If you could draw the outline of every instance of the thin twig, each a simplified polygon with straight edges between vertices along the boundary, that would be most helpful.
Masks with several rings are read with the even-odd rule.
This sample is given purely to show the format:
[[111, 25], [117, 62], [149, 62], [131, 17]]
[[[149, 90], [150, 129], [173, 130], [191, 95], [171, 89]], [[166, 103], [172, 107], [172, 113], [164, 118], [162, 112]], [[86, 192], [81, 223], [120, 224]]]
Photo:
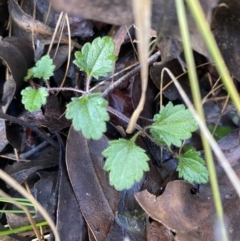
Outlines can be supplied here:
[[[29, 157], [42, 149], [49, 144], [47, 141], [43, 141], [42, 143], [30, 150], [24, 153], [19, 154], [19, 158], [21, 159], [25, 159], [29, 158]], [[11, 158], [15, 157], [15, 155], [11, 153], [7, 154], [6, 153], [5, 158]], [[51, 138], [52, 140], [55, 136], [56, 137], [55, 133]]]
[[[113, 108], [109, 106], [107, 108], [108, 111], [121, 119], [127, 123], [131, 122], [130, 121], [130, 119], [126, 116], [121, 113]], [[135, 129], [136, 129], [142, 132], [142, 127], [137, 124], [136, 123]]]
[[0, 119], [3, 119], [8, 121], [12, 123], [18, 124], [20, 125], [28, 128], [35, 132], [42, 137], [48, 142], [56, 148], [58, 149], [59, 147], [57, 143], [45, 134], [45, 133], [38, 129], [38, 126], [34, 123], [31, 122], [29, 123], [22, 120], [13, 116], [11, 116], [2, 112], [0, 112]]
[[86, 92], [75, 88], [69, 87], [51, 87], [46, 89], [48, 90], [46, 91], [70, 91], [77, 92], [82, 94], [86, 94]]
[[[114, 89], [124, 82], [128, 80], [129, 80], [130, 77], [134, 75], [140, 71], [141, 65], [139, 65], [130, 71], [125, 75], [112, 84], [102, 93], [102, 96], [105, 97]], [[160, 55], [160, 51], [155, 52], [152, 56], [148, 58], [148, 65], [150, 65], [152, 64], [158, 59]]]

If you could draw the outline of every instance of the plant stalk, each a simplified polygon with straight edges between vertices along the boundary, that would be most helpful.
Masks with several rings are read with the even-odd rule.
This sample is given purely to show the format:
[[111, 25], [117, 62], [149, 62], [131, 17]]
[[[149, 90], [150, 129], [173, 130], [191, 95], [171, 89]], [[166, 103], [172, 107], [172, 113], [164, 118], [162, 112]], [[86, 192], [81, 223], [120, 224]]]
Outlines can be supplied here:
[[240, 112], [240, 100], [239, 95], [236, 89], [223, 58], [217, 44], [215, 39], [211, 31], [201, 6], [198, 0], [192, 1], [194, 0], [186, 0], [186, 2], [200, 32], [205, 42], [209, 52], [210, 53], [212, 58], [221, 77], [223, 83], [238, 112], [239, 114]]
[[[193, 97], [194, 104], [197, 112], [202, 120], [205, 121], [204, 113], [201, 102], [200, 88], [199, 87], [198, 80], [196, 72], [195, 59], [194, 61], [193, 53], [191, 47], [191, 42], [188, 27], [185, 9], [183, 0], [175, 0], [178, 19], [184, 50], [185, 57], [188, 69], [188, 72], [191, 90]], [[222, 240], [226, 241], [228, 240], [226, 230], [224, 224], [224, 216], [221, 198], [218, 184], [216, 172], [211, 149], [207, 139], [201, 130], [200, 130], [202, 142], [206, 159], [209, 175], [210, 182], [213, 194], [214, 203], [216, 211], [217, 216], [221, 226]], [[191, 1], [195, 3], [199, 1]]]

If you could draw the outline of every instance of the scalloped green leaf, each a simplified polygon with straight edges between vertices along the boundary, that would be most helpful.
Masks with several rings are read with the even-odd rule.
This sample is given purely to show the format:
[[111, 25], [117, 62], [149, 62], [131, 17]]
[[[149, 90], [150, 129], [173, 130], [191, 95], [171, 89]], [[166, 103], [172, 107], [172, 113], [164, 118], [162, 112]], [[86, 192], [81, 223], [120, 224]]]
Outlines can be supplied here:
[[28, 81], [29, 79], [33, 78], [33, 68], [29, 68], [31, 69], [28, 69], [27, 75], [24, 77], [24, 81]]
[[162, 106], [160, 112], [154, 116], [154, 122], [151, 127], [150, 131], [154, 139], [161, 144], [166, 144], [169, 148], [172, 144], [180, 148], [182, 141], [187, 139], [191, 137], [191, 133], [198, 129], [198, 125], [191, 112], [187, 108], [186, 110], [184, 105], [177, 105], [173, 106], [172, 102], [169, 102], [166, 106]]
[[72, 101], [67, 105], [66, 118], [72, 120], [73, 127], [77, 131], [82, 131], [84, 137], [89, 139], [91, 138], [97, 140], [101, 138], [103, 133], [106, 131], [106, 123], [109, 119], [109, 115], [107, 111], [107, 107], [108, 103], [103, 97], [102, 99], [101, 93], [96, 93], [94, 94], [89, 94], [79, 98], [72, 98]]
[[44, 55], [46, 56], [42, 56], [36, 63], [36, 66], [32, 68], [33, 76], [36, 78], [41, 78], [45, 80], [45, 81], [49, 79], [52, 75], [53, 77], [53, 72], [55, 68], [55, 65], [53, 64], [53, 60], [51, 59], [49, 55]]
[[222, 138], [230, 133], [232, 129], [228, 126], [217, 126], [215, 129], [215, 126], [210, 124], [209, 126], [208, 124], [208, 128], [210, 132], [214, 132], [212, 131], [215, 130], [213, 136], [216, 141], [220, 140]]
[[135, 139], [129, 139], [131, 140], [122, 139], [111, 141], [109, 143], [109, 147], [103, 151], [103, 155], [106, 159], [104, 167], [105, 170], [110, 172], [109, 174], [110, 184], [114, 186], [116, 190], [120, 191], [122, 190], [131, 188], [134, 183], [139, 181], [142, 179], [144, 172], [150, 170], [147, 162], [149, 159], [144, 150], [135, 144]]
[[191, 183], [195, 183], [200, 184], [209, 182], [208, 181], [208, 173], [207, 169], [205, 165], [205, 161], [200, 157], [200, 153], [193, 149], [190, 149], [182, 155], [176, 155], [176, 158], [178, 158], [179, 162], [177, 169], [179, 173], [179, 177]]
[[75, 54], [75, 60], [72, 62], [82, 70], [86, 72], [88, 77], [93, 77], [97, 79], [102, 76], [106, 76], [109, 72], [113, 71], [114, 67], [114, 62], [115, 62], [117, 58], [114, 54], [115, 45], [113, 41], [110, 37], [107, 36], [102, 38], [100, 37], [94, 39], [92, 43], [87, 43], [82, 47], [82, 51], [77, 51]]
[[31, 112], [38, 110], [42, 107], [41, 106], [46, 104], [47, 98], [49, 94], [46, 89], [47, 88], [42, 87], [38, 89], [34, 89], [31, 87], [26, 87], [25, 89], [21, 91], [22, 98], [22, 102], [24, 105], [25, 109]]

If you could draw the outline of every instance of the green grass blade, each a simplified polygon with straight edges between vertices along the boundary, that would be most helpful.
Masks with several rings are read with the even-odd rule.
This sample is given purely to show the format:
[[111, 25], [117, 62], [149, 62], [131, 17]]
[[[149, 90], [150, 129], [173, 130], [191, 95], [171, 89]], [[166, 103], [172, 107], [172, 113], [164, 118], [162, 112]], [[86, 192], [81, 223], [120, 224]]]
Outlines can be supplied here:
[[[9, 235], [18, 233], [28, 231], [33, 230], [32, 226], [30, 225], [26, 225], [28, 226], [23, 226], [18, 228], [6, 230], [0, 231], [0, 237], [3, 237]], [[45, 220], [44, 222], [36, 223], [37, 228], [38, 227], [47, 226], [48, 224]]]
[[[14, 200], [18, 202], [20, 204], [24, 206], [28, 206], [33, 207], [34, 205], [26, 199], [22, 198], [14, 198]], [[9, 203], [13, 203], [12, 201], [4, 197], [0, 197], [0, 202]]]
[[[178, 17], [184, 50], [186, 62], [187, 62], [189, 79], [195, 107], [198, 113], [202, 120], [204, 120], [204, 112], [201, 103], [201, 99], [199, 86], [196, 72], [196, 68], [192, 50], [191, 48], [191, 44], [186, 15], [184, 4], [183, 0], [175, 0]], [[222, 225], [221, 226], [222, 237], [225, 241], [229, 239], [227, 239], [226, 231], [224, 225], [224, 216], [221, 198], [218, 184], [216, 172], [214, 163], [211, 149], [207, 139], [201, 131], [201, 136], [205, 154], [209, 175], [210, 182], [212, 189], [215, 207], [218, 219]], [[231, 91], [233, 91], [232, 95], [236, 97], [234, 92], [235, 88], [230, 87]], [[208, 25], [205, 18], [200, 20]], [[187, 1], [190, 2], [195, 4], [199, 1]]]
[[240, 99], [237, 91], [235, 87], [232, 79], [227, 68], [213, 35], [207, 22], [207, 21], [200, 4], [198, 0], [194, 1], [190, 0], [186, 0], [186, 2], [194, 19], [199, 30], [204, 40], [218, 71], [226, 88], [228, 93], [234, 104], [239, 114], [240, 112]]
[[[19, 210], [0, 210], [0, 213], [6, 213], [21, 214], [25, 214], [25, 211]], [[38, 212], [34, 211], [30, 211], [29, 209], [29, 213], [35, 214]]]

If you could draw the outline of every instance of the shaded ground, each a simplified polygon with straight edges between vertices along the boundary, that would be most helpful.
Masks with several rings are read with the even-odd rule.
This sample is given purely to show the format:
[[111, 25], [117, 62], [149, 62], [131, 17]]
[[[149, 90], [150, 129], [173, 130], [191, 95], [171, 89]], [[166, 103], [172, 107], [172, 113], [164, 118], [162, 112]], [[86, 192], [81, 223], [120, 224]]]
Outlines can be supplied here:
[[[0, 43], [1, 108], [0, 133], [1, 168], [24, 186], [28, 186], [34, 196], [44, 207], [55, 222], [62, 240], [129, 240], [133, 241], [214, 240], [214, 235], [219, 232], [216, 222], [211, 190], [209, 185], [192, 185], [179, 179], [176, 171], [177, 161], [169, 153], [158, 147], [146, 138], [139, 138], [138, 144], [145, 149], [150, 158], [150, 171], [144, 175], [143, 179], [129, 190], [118, 192], [109, 185], [108, 173], [103, 170], [104, 160], [101, 154], [111, 140], [124, 136], [127, 123], [116, 115], [111, 115], [107, 131], [100, 141], [86, 140], [80, 132], [74, 131], [69, 121], [64, 118], [65, 106], [76, 94], [69, 91], [49, 96], [46, 106], [40, 111], [32, 113], [25, 111], [21, 102], [20, 92], [27, 84], [23, 80], [28, 68], [32, 67], [38, 58], [47, 52], [60, 14], [52, 10], [48, 13], [48, 3], [41, 0], [36, 1], [36, 10], [34, 15], [34, 2], [30, 0], [18, 4], [15, 0], [0, 0], [0, 29], [3, 39]], [[67, 25], [63, 26], [63, 34], [57, 33], [60, 38], [60, 46], [55, 39], [50, 54], [53, 58], [56, 69], [49, 83], [53, 88], [61, 85], [80, 89], [84, 87], [85, 76], [72, 63], [74, 52], [87, 42], [91, 42], [95, 37], [108, 35], [112, 36], [116, 46], [115, 54], [119, 56], [115, 66], [115, 76], [110, 75], [106, 78], [92, 81], [92, 87], [96, 86], [95, 92], [109, 91], [106, 97], [110, 106], [130, 118], [138, 103], [141, 91], [138, 62], [135, 50], [135, 29], [132, 25], [131, 1], [123, 1], [119, 4], [101, 5], [101, 1], [82, 1], [84, 8], [76, 7], [74, 2], [55, 1], [53, 5], [72, 13], [76, 17], [69, 17], [73, 49], [70, 58], [70, 65], [67, 69], [68, 50], [69, 51]], [[228, 131], [224, 137], [220, 134], [218, 142], [220, 147], [225, 154], [238, 176], [240, 152], [239, 145], [239, 117], [223, 86], [191, 18], [187, 12], [195, 59], [207, 125], [214, 129], [214, 125], [226, 127]], [[154, 40], [159, 29], [161, 37], [153, 51], [153, 56], [158, 56], [150, 64], [149, 83], [146, 104], [138, 123], [142, 127], [149, 125], [154, 114], [159, 111], [160, 76], [163, 68], [167, 67], [177, 76], [187, 95], [191, 98], [190, 89], [185, 67], [173, 1], [161, 1], [153, 0], [152, 29], [149, 37]], [[239, 1], [203, 1], [201, 3], [229, 70], [238, 90], [240, 77], [239, 66], [240, 47], [239, 32]], [[222, 200], [228, 226], [228, 233], [231, 240], [239, 240], [239, 199], [217, 160], [215, 159]], [[164, 73], [162, 95], [164, 105], [171, 101], [176, 104], [183, 103], [180, 95], [168, 76]], [[9, 224], [11, 228], [22, 226], [29, 223], [24, 215], [6, 214], [1, 217], [1, 225]], [[184, 145], [192, 144], [197, 150], [203, 151], [198, 131]], [[20, 196], [14, 190], [2, 183], [2, 188], [13, 197]], [[11, 236], [13, 240], [31, 240], [29, 234]], [[122, 78], [121, 84], [112, 90], [111, 83]], [[12, 18], [11, 29], [7, 28], [8, 15]], [[1, 205], [6, 209], [17, 209], [9, 205]], [[41, 215], [36, 215], [36, 222], [42, 221]], [[100, 81], [104, 81], [102, 85], [97, 86]]]

